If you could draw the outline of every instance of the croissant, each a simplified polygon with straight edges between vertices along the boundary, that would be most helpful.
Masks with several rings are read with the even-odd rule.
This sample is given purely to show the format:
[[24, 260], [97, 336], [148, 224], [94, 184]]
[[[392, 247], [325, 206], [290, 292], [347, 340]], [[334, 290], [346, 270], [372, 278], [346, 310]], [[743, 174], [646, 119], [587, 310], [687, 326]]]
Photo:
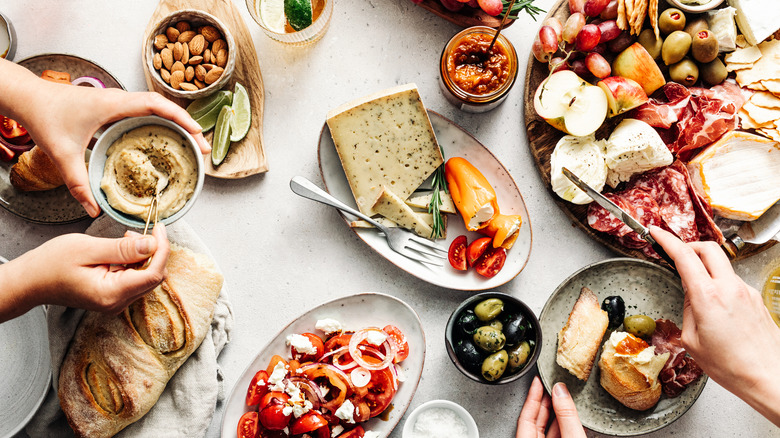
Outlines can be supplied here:
[[167, 275], [162, 284], [132, 304], [119, 315], [110, 315], [87, 311], [78, 327], [60, 370], [58, 393], [62, 409], [76, 435], [80, 437], [110, 437], [145, 415], [154, 405], [176, 371], [199, 346], [210, 328], [215, 304], [223, 283], [223, 278], [209, 258], [173, 244], [166, 267]]
[[54, 164], [45, 152], [36, 146], [30, 150], [22, 154], [19, 158], [18, 162], [12, 166], [10, 173], [10, 180], [13, 186], [22, 191], [39, 191], [50, 190], [65, 184], [59, 172]]

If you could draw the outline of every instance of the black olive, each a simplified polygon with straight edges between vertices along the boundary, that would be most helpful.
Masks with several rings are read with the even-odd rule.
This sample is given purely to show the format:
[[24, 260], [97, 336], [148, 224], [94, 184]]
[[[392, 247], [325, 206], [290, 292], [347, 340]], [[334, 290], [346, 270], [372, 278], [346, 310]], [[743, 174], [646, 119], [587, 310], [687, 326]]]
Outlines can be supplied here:
[[476, 373], [480, 373], [483, 360], [483, 356], [472, 341], [464, 338], [456, 343], [455, 350], [456, 355], [461, 364], [468, 370]]
[[608, 328], [612, 330], [617, 328], [622, 324], [625, 317], [625, 303], [621, 296], [610, 296], [605, 298], [600, 308], [608, 313], [609, 323]]
[[517, 345], [526, 339], [526, 333], [530, 326], [527, 322], [525, 317], [521, 314], [516, 314], [504, 324], [503, 331], [506, 338], [506, 345]]
[[473, 334], [482, 324], [476, 316], [473, 310], [468, 309], [461, 314], [456, 323], [455, 332], [460, 337], [466, 337], [470, 338]]

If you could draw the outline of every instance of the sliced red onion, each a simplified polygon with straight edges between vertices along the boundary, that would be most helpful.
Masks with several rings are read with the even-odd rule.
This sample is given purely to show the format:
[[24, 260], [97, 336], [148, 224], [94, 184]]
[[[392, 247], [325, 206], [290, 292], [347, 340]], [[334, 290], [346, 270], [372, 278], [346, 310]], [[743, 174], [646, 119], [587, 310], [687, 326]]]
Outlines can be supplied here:
[[357, 367], [350, 373], [350, 377], [353, 385], [360, 388], [365, 387], [370, 381], [372, 376], [370, 371], [361, 367]]
[[398, 390], [398, 374], [397, 365], [393, 365], [389, 367], [389, 368], [393, 377], [393, 384], [394, 390]]
[[91, 86], [95, 88], [105, 88], [105, 84], [97, 78], [88, 76], [82, 76], [72, 81], [72, 84], [78, 86], [83, 84]]
[[299, 388], [306, 393], [307, 398], [312, 404], [312, 409], [318, 410], [323, 402], [323, 395], [319, 386], [305, 377], [295, 376], [284, 380], [285, 384], [288, 382], [298, 385]]
[[356, 367], [357, 363], [353, 360], [347, 363], [342, 363], [341, 359], [345, 354], [349, 354], [349, 350], [348, 347], [343, 347], [335, 351], [336, 352], [333, 357], [333, 365], [338, 368], [346, 372]]
[[16, 153], [20, 154], [27, 151], [31, 149], [35, 146], [35, 143], [31, 141], [22, 145], [18, 145], [11, 143], [4, 138], [0, 134], [0, 142], [4, 146]]
[[[369, 335], [372, 331], [379, 331], [384, 335], [385, 340], [381, 345], [386, 349], [384, 351], [393, 352], [392, 346], [388, 340], [389, 336], [383, 331], [377, 328], [367, 328], [357, 332], [351, 337], [349, 345], [349, 351], [354, 361], [360, 366], [369, 370], [380, 370], [385, 368], [392, 363], [395, 354], [387, 354], [381, 360], [381, 362], [372, 364], [363, 359], [363, 352], [358, 347], [362, 341], [366, 340]], [[369, 346], [363, 346], [369, 348]]]
[[298, 368], [304, 373], [311, 369], [323, 366], [334, 371], [344, 382], [347, 386], [351, 386], [351, 382], [349, 378], [346, 373], [338, 368], [330, 364], [322, 363], [311, 363]]

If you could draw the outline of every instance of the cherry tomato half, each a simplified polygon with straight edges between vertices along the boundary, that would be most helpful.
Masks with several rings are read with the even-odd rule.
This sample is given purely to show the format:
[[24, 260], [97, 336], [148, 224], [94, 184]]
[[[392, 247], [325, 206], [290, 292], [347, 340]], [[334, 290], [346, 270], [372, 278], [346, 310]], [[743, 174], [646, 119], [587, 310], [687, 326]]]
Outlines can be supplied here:
[[319, 412], [311, 410], [293, 422], [290, 427], [290, 434], [295, 435], [302, 434], [314, 431], [323, 427], [328, 427], [328, 422]]
[[386, 410], [390, 404], [394, 396], [396, 391], [393, 386], [393, 377], [391, 371], [387, 368], [376, 371], [372, 371], [372, 376], [370, 381], [366, 386], [367, 392], [364, 399], [370, 410], [370, 417], [374, 417], [380, 414]]
[[238, 423], [237, 432], [237, 438], [255, 438], [258, 433], [258, 413], [255, 411], [244, 413], [240, 419]]
[[448, 252], [448, 258], [451, 265], [455, 269], [463, 271], [467, 270], [466, 250], [467, 240], [466, 235], [462, 235], [455, 238], [450, 245]]
[[394, 359], [394, 363], [398, 363], [401, 362], [407, 358], [409, 354], [409, 345], [403, 332], [397, 327], [393, 325], [388, 325], [383, 328], [383, 331], [393, 338], [398, 349]]
[[277, 363], [282, 362], [285, 366], [289, 365], [285, 359], [278, 355], [274, 355], [269, 363], [269, 365], [266, 370], [266, 371], [270, 377], [273, 373], [274, 368], [276, 367]]
[[324, 344], [325, 351], [330, 352], [334, 351], [342, 347], [348, 346], [351, 339], [352, 333], [343, 333], [338, 335], [330, 337]]
[[318, 359], [324, 354], [325, 350], [324, 344], [321, 338], [315, 334], [309, 333], [303, 333], [302, 336], [306, 337], [312, 345], [316, 350], [316, 353], [312, 354], [304, 353], [299, 352], [295, 347], [291, 346], [291, 353], [293, 358], [298, 360], [303, 363], [316, 361]]
[[291, 413], [287, 415], [283, 414], [287, 404], [270, 402], [266, 406], [261, 408], [258, 415], [259, 422], [264, 427], [270, 430], [281, 430], [288, 426], [291, 417]]
[[265, 370], [261, 370], [256, 373], [251, 382], [247, 392], [246, 401], [247, 406], [253, 406], [258, 404], [263, 396], [268, 392], [268, 374]]
[[286, 393], [282, 392], [271, 391], [266, 393], [262, 398], [259, 404], [259, 410], [261, 410], [265, 407], [270, 404], [277, 404], [284, 405], [289, 400], [289, 396]]
[[343, 433], [336, 438], [363, 438], [363, 437], [365, 433], [364, 429], [360, 426], [356, 426], [355, 428], [349, 431]]
[[24, 127], [14, 120], [4, 116], [0, 116], [0, 134], [10, 143], [18, 145], [23, 145], [31, 141], [28, 131]]
[[468, 266], [474, 266], [478, 259], [484, 254], [487, 249], [491, 246], [492, 238], [488, 237], [484, 237], [476, 240], [469, 244], [467, 250], [467, 254], [466, 258], [467, 260]]
[[497, 248], [491, 248], [486, 251], [480, 259], [476, 262], [475, 267], [476, 271], [481, 275], [488, 278], [495, 276], [503, 267], [506, 260], [506, 250], [502, 247]]

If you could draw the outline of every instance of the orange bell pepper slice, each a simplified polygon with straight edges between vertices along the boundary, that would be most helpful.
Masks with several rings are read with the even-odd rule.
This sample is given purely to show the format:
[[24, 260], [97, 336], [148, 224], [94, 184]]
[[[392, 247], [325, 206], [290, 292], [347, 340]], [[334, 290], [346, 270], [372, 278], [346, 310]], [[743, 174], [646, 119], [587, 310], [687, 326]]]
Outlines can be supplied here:
[[[466, 228], [471, 231], [475, 231], [485, 226], [499, 211], [496, 194], [493, 188], [481, 172], [465, 159], [460, 157], [452, 157], [445, 163], [445, 175], [450, 193], [454, 203], [463, 218]], [[493, 215], [475, 227], [470, 224], [471, 220], [485, 204], [490, 204], [493, 209]]]
[[[492, 245], [495, 248], [502, 247], [508, 250], [513, 246], [519, 235], [519, 229], [522, 224], [522, 217], [519, 215], [507, 215], [498, 213], [478, 232], [493, 238]], [[515, 228], [514, 232], [510, 233]]]

